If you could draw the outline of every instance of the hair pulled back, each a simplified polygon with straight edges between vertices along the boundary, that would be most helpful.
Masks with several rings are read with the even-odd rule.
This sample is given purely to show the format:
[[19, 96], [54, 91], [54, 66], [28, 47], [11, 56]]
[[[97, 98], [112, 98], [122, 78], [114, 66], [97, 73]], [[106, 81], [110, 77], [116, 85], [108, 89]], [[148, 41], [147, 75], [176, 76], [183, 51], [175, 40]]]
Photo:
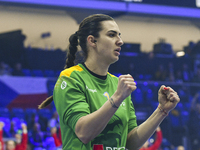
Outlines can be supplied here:
[[81, 48], [84, 53], [86, 60], [88, 55], [87, 46], [87, 38], [89, 35], [93, 35], [96, 39], [97, 38], [99, 37], [99, 33], [102, 29], [101, 21], [113, 20], [113, 18], [107, 15], [101, 14], [95, 14], [87, 17], [80, 23], [78, 31], [70, 36], [69, 41], [69, 51], [67, 57], [66, 64], [65, 68], [70, 68], [68, 67], [74, 66], [74, 64], [75, 56], [77, 51], [77, 47], [79, 44]]
[[[69, 51], [67, 55], [67, 57], [66, 64], [64, 68], [68, 68], [72, 66], [74, 66], [75, 56], [78, 48], [76, 47], [79, 45], [84, 53], [86, 60], [88, 55], [87, 46], [87, 38], [89, 35], [93, 35], [96, 39], [97, 38], [99, 37], [99, 33], [102, 29], [102, 27], [101, 22], [104, 21], [110, 20], [114, 20], [113, 18], [107, 15], [101, 14], [95, 14], [87, 17], [80, 23], [78, 31], [71, 35], [69, 39]], [[40, 109], [44, 108], [50, 104], [53, 100], [53, 96], [50, 96], [39, 105], [38, 108]]]

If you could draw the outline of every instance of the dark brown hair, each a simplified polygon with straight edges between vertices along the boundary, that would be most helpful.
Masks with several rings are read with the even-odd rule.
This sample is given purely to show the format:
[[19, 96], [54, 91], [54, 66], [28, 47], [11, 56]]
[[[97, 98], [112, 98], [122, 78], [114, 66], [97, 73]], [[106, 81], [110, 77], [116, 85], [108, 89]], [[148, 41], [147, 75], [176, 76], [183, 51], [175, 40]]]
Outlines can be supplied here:
[[[87, 38], [89, 35], [93, 35], [96, 39], [97, 38], [99, 37], [99, 33], [102, 29], [101, 21], [115, 20], [113, 18], [107, 15], [101, 14], [95, 14], [87, 17], [80, 23], [78, 31], [71, 35], [69, 39], [69, 51], [67, 55], [66, 65], [65, 65], [64, 69], [74, 66], [75, 56], [77, 51], [77, 47], [79, 44], [84, 54], [86, 60], [88, 56], [87, 45]], [[40, 104], [38, 108], [41, 109], [45, 107], [50, 104], [53, 100], [53, 96], [50, 96], [44, 101]]]

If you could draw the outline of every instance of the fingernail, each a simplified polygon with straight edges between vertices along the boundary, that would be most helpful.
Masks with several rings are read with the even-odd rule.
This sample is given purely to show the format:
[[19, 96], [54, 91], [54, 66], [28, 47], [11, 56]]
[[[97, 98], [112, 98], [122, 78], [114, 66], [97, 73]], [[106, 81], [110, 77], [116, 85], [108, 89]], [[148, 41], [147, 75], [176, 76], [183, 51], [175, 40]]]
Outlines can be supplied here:
[[164, 90], [168, 90], [170, 88], [164, 87]]

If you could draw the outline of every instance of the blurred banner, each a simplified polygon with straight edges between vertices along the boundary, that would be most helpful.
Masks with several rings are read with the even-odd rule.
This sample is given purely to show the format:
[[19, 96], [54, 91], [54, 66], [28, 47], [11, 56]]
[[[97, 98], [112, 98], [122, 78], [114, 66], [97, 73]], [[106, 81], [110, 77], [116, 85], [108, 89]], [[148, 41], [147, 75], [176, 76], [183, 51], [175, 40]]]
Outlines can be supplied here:
[[15, 107], [26, 108], [37, 108], [40, 103], [48, 97], [47, 82], [47, 78], [25, 77], [2, 76], [1, 76], [0, 79], [0, 107], [4, 107], [11, 108]]

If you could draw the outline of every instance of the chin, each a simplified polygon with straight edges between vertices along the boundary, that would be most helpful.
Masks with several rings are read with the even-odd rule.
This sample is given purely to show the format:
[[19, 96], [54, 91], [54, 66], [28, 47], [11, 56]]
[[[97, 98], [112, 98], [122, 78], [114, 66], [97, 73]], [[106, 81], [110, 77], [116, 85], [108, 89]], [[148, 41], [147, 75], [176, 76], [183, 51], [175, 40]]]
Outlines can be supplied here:
[[118, 61], [119, 59], [119, 57], [116, 58], [116, 57], [112, 59], [111, 64], [112, 64]]

